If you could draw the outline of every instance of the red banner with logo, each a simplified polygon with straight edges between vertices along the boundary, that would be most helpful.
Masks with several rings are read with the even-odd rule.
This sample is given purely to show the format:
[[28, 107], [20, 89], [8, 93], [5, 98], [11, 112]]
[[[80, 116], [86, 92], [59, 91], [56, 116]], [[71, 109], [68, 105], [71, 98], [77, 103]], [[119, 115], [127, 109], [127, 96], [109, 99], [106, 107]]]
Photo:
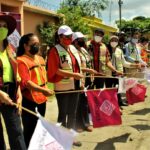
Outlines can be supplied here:
[[117, 94], [117, 90], [115, 89], [107, 89], [109, 90], [92, 91], [88, 91], [87, 94], [88, 102], [92, 117], [93, 125], [94, 128], [105, 126], [112, 125], [118, 125], [122, 123], [121, 119], [121, 115], [118, 104]]
[[136, 84], [133, 88], [130, 88], [130, 89], [126, 91], [126, 95], [128, 103], [128, 104], [132, 104], [131, 105], [135, 103], [142, 102], [145, 100], [146, 88], [145, 86], [140, 84]]

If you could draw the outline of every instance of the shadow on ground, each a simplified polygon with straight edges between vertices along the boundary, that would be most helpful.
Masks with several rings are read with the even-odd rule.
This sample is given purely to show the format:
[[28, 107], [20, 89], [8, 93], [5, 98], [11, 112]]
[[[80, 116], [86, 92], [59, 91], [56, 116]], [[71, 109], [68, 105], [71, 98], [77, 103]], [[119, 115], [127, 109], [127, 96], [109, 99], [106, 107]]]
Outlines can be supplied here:
[[150, 108], [143, 108], [145, 109], [138, 110], [130, 114], [135, 115], [145, 115], [149, 113], [150, 113]]
[[141, 130], [150, 130], [150, 126], [148, 125], [143, 125], [139, 124], [137, 125], [132, 125], [131, 127], [135, 128], [135, 129], [140, 131]]
[[130, 135], [129, 133], [122, 135], [117, 137], [111, 138], [103, 142], [98, 143], [94, 149], [95, 150], [115, 150], [115, 148], [113, 144], [117, 142], [121, 142], [125, 143]]

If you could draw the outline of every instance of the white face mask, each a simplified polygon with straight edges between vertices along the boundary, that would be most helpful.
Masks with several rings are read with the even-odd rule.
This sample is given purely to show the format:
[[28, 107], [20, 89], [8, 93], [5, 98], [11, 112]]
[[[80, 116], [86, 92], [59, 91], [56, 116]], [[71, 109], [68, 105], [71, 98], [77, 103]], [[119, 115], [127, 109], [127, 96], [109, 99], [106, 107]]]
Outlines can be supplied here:
[[94, 38], [95, 42], [99, 43], [100, 42], [102, 41], [102, 37], [100, 36], [95, 35]]
[[110, 44], [112, 48], [115, 48], [118, 44], [118, 42], [111, 42]]
[[138, 39], [132, 38], [131, 42], [135, 44], [138, 43]]

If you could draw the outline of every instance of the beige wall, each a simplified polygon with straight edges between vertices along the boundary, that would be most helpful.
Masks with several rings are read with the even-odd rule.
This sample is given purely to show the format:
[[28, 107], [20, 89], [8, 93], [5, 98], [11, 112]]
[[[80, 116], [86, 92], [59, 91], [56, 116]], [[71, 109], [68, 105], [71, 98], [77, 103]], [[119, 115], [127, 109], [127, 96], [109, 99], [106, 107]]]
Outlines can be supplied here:
[[55, 19], [54, 17], [42, 14], [40, 14], [38, 13], [25, 10], [24, 11], [24, 33], [27, 34], [25, 33], [30, 33], [32, 32], [36, 34], [37, 34], [37, 25], [41, 24], [45, 21], [55, 22], [56, 17]]
[[18, 0], [0, 0], [0, 11], [11, 12], [17, 13], [21, 14], [21, 33], [22, 35], [26, 33], [32, 32], [36, 34], [37, 34], [37, 29], [36, 31], [37, 25], [41, 24], [45, 21], [48, 21], [57, 23], [58, 21], [58, 15], [54, 12], [44, 10], [46, 9], [41, 9], [37, 7], [28, 5], [22, 1]]
[[[0, 0], [0, 11], [6, 12], [10, 12], [17, 13], [21, 14], [21, 19], [23, 23], [23, 15], [22, 16], [23, 12], [23, 2], [22, 1], [12, 0]], [[21, 33], [23, 33], [23, 24], [22, 22], [21, 25]]]

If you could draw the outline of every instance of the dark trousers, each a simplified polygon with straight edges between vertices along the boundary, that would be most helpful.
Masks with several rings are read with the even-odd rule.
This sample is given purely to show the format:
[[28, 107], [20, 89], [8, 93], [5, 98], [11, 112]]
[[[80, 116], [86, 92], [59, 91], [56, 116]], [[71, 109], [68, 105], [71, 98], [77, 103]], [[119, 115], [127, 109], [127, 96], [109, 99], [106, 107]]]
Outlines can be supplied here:
[[79, 98], [79, 93], [66, 93], [64, 94], [56, 94], [57, 101], [58, 107], [58, 122], [62, 123], [62, 124], [64, 127], [76, 129], [76, 127], [77, 119], [76, 121], [77, 110]]
[[89, 118], [89, 108], [87, 98], [84, 93], [80, 93], [79, 101], [78, 105], [77, 116], [77, 128], [79, 128], [86, 129], [89, 125], [90, 127]]
[[0, 146], [1, 150], [6, 150], [6, 147], [4, 139], [3, 129], [1, 119], [1, 115], [0, 118]]
[[104, 87], [104, 83], [107, 89], [108, 88], [112, 87], [112, 79], [108, 78], [95, 78], [94, 81], [94, 85], [96, 88], [97, 89], [103, 88]]
[[[35, 116], [23, 110], [22, 113], [22, 121], [23, 125], [24, 133], [25, 142], [27, 147], [29, 146], [29, 143], [33, 134], [35, 128], [37, 123], [38, 117]], [[45, 115], [46, 107], [46, 103], [38, 104], [36, 104], [36, 103], [29, 100], [25, 98], [23, 98], [23, 107], [24, 107], [34, 112], [35, 112], [35, 108], [37, 107], [39, 113], [43, 116]]]
[[[4, 104], [0, 106], [0, 111], [4, 119], [9, 140], [9, 143], [11, 150], [26, 150], [26, 148], [25, 144], [22, 130], [21, 126], [21, 122], [20, 115], [18, 115], [17, 110], [18, 109], [14, 106], [4, 105]], [[0, 149], [2, 150], [1, 146]]]

